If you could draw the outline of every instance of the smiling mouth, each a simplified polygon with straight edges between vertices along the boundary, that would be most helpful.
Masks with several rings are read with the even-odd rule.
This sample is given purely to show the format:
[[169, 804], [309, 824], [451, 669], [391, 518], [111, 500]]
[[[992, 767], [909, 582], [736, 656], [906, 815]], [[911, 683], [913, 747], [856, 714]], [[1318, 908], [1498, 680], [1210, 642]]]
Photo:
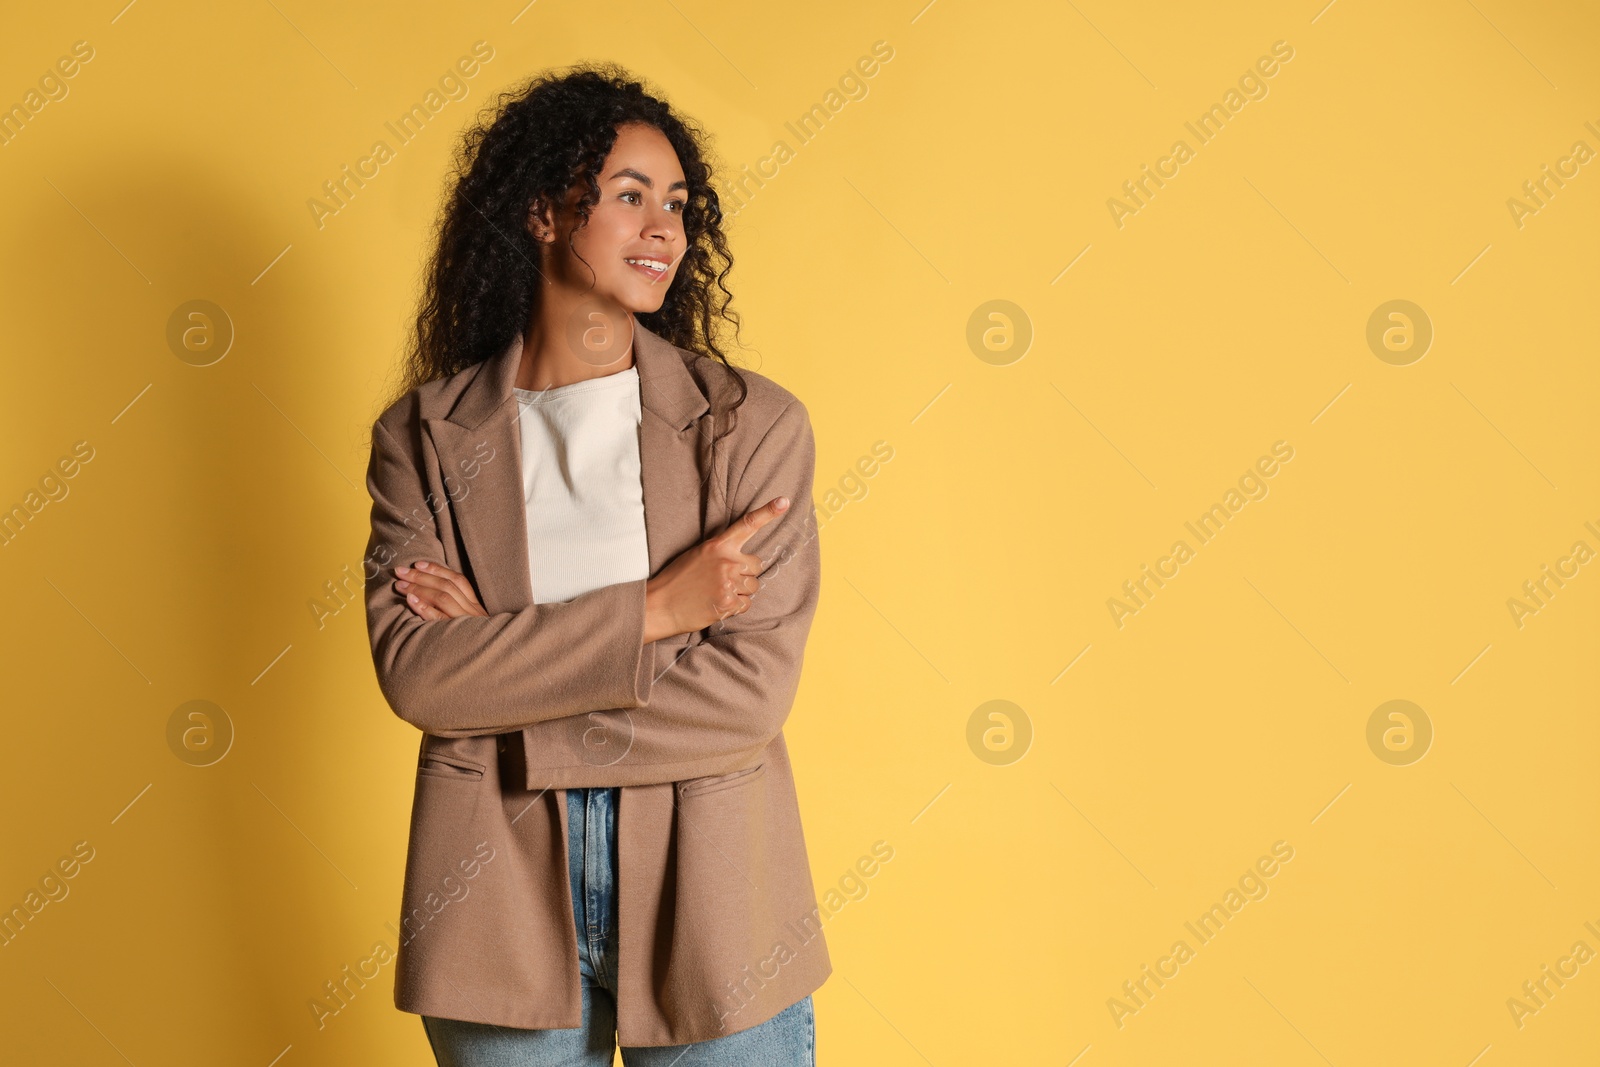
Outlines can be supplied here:
[[669, 265], [667, 260], [650, 257], [625, 257], [625, 262], [652, 281], [659, 281], [666, 275]]

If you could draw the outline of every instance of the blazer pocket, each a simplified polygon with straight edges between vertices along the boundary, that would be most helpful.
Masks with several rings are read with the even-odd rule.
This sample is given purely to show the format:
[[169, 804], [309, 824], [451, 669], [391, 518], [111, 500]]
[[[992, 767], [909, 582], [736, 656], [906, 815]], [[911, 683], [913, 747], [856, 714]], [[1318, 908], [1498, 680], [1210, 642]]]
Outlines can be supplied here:
[[694, 796], [753, 782], [763, 775], [766, 765], [762, 763], [753, 767], [718, 776], [702, 777], [688, 780], [678, 784], [678, 792], [681, 797]]
[[431, 752], [424, 755], [418, 764], [418, 776], [470, 780], [481, 779], [485, 776], [486, 768], [480, 764], [458, 757]]

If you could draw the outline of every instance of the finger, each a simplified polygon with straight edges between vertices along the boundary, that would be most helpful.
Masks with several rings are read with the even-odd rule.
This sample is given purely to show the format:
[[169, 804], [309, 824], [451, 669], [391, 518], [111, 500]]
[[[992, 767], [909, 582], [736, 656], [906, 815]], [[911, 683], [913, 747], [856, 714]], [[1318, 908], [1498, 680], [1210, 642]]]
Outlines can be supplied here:
[[414, 580], [425, 578], [435, 579], [432, 584], [444, 583], [455, 584], [463, 579], [460, 573], [435, 561], [419, 560], [413, 563], [410, 568], [396, 567], [396, 573], [406, 578]]
[[474, 600], [471, 604], [464, 602], [460, 594], [453, 588], [435, 590], [432, 596], [433, 606], [447, 617], [453, 618], [484, 613]]
[[754, 595], [759, 589], [761, 584], [758, 575], [740, 573], [730, 577], [725, 584], [726, 593], [747, 596]]
[[448, 617], [459, 617], [469, 613], [469, 609], [461, 602], [455, 590], [451, 588], [438, 590], [433, 594], [433, 606]]
[[451, 591], [456, 589], [456, 585], [441, 573], [435, 573], [431, 566], [429, 570], [410, 569], [401, 575], [399, 568], [395, 569], [399, 580], [407, 582], [412, 590]]
[[451, 575], [459, 575], [459, 573], [445, 565], [433, 560], [420, 559], [413, 561], [409, 568], [401, 566], [395, 568], [397, 572], [409, 569], [434, 575], [442, 578]]
[[397, 582], [396, 587], [407, 597], [407, 602], [413, 606], [425, 605], [434, 613], [424, 618], [452, 618], [475, 613], [460, 603], [452, 588], [431, 588], [418, 585], [414, 583]]
[[410, 593], [405, 595], [408, 607], [417, 615], [425, 620], [436, 620], [444, 617], [431, 603], [425, 600], [419, 595], [415, 593]]
[[[790, 505], [788, 498], [780, 496], [749, 512], [731, 524], [717, 539], [721, 544], [736, 548], [741, 547], [748, 538], [775, 519], [784, 514]], [[778, 507], [781, 501], [784, 507]]]
[[478, 603], [475, 589], [462, 573], [431, 561], [419, 561], [418, 566], [424, 573], [443, 577], [455, 590], [459, 601]]

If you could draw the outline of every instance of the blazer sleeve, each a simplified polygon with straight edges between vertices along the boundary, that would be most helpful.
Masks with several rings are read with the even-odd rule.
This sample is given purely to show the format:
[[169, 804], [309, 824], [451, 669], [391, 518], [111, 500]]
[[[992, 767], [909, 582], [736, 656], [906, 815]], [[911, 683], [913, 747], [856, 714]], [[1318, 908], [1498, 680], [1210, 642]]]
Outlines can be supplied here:
[[560, 603], [534, 604], [520, 611], [424, 621], [394, 587], [394, 566], [424, 559], [450, 564], [434, 515], [447, 504], [427, 487], [420, 441], [405, 446], [380, 420], [375, 423], [366, 484], [372, 500], [371, 527], [364, 567], [366, 613], [370, 645], [380, 689], [396, 715], [434, 737], [464, 737], [513, 731], [532, 721], [602, 709], [633, 708], [644, 704], [654, 670], [655, 643], [644, 644], [646, 579], [605, 586]]
[[[806, 408], [796, 399], [786, 407], [755, 448], [728, 500], [734, 519], [782, 494], [791, 500], [790, 509], [746, 540], [743, 550], [767, 563], [748, 611], [717, 622], [669, 663], [660, 663], [643, 705], [532, 724], [523, 730], [530, 785], [564, 788], [655, 784], [732, 771], [753, 764], [782, 729], [792, 708], [801, 676], [804, 651], [819, 600], [821, 583], [820, 546], [812, 496], [815, 464], [814, 436]], [[597, 737], [627, 754], [614, 762], [596, 761], [594, 741]]]

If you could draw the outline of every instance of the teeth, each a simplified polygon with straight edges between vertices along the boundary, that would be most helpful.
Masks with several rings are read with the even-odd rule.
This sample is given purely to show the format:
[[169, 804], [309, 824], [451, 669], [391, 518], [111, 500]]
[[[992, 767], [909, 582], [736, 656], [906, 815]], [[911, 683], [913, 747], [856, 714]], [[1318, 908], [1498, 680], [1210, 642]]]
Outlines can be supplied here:
[[666, 263], [662, 261], [643, 259], [634, 259], [625, 257], [625, 261], [631, 264], [645, 266], [653, 270], [665, 271], [667, 267]]

